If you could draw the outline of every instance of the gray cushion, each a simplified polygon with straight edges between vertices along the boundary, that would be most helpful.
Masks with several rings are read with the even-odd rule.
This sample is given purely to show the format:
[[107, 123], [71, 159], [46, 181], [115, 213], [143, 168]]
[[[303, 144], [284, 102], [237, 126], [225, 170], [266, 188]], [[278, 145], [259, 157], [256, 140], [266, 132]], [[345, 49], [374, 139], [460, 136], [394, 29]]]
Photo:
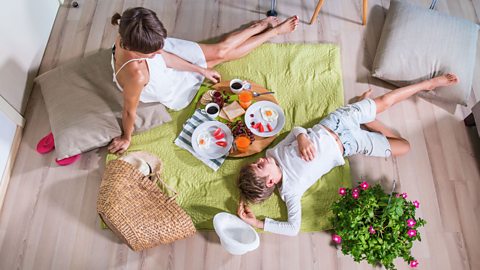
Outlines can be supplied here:
[[478, 32], [478, 26], [470, 21], [446, 15], [436, 11], [416, 6], [403, 1], [392, 1], [385, 21], [372, 68], [373, 76], [389, 82], [397, 86], [403, 86], [431, 78], [444, 73], [452, 72], [458, 75], [460, 82], [455, 86], [440, 88], [435, 91], [421, 94], [427, 97], [445, 102], [450, 102], [465, 105], [470, 94], [474, 70]]
[[[35, 81], [40, 86], [46, 106], [53, 135], [55, 139], [55, 150], [57, 158], [61, 159], [71, 156], [96, 148], [107, 145], [113, 138], [122, 134], [121, 119], [123, 96], [112, 81], [111, 50], [103, 49], [96, 53], [81, 59], [76, 59], [60, 66], [37, 77]], [[135, 132], [143, 131], [171, 120], [170, 116], [163, 105], [159, 103], [152, 103], [146, 104], [140, 103], [136, 113]]]

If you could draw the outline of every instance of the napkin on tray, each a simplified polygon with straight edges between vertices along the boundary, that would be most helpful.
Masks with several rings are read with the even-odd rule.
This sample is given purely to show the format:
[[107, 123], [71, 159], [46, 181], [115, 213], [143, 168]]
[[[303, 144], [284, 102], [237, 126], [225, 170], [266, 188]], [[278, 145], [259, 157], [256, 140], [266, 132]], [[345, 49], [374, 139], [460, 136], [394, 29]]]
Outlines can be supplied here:
[[185, 123], [182, 130], [179, 135], [175, 140], [174, 143], [178, 146], [185, 149], [198, 159], [215, 171], [217, 171], [221, 165], [222, 165], [226, 158], [226, 155], [216, 159], [212, 159], [204, 158], [197, 154], [194, 150], [192, 146], [191, 137], [195, 129], [201, 124], [206, 121], [213, 121], [210, 117], [204, 113], [200, 109], [196, 109], [194, 113]]

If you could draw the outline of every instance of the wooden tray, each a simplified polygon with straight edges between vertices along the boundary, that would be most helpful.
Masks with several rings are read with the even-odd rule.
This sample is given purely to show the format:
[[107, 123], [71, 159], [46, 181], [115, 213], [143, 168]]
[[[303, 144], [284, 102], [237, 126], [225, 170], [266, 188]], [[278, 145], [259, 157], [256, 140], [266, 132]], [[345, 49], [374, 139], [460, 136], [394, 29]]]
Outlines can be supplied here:
[[[233, 151], [233, 147], [227, 157], [244, 157], [253, 155], [260, 152], [270, 145], [277, 136], [277, 135], [268, 138], [260, 137], [255, 135], [255, 140], [249, 147], [248, 151], [244, 153], [241, 153], [237, 151]], [[219, 83], [212, 86], [212, 88], [218, 91], [225, 92], [233, 94], [230, 89], [230, 81], [224, 81]], [[270, 101], [276, 104], [278, 104], [274, 94], [264, 95], [257, 97], [252, 98], [255, 101]], [[252, 85], [251, 90], [256, 92], [261, 93], [269, 91], [262, 86], [252, 82], [248, 82]], [[203, 106], [199, 101], [197, 104], [197, 108]]]

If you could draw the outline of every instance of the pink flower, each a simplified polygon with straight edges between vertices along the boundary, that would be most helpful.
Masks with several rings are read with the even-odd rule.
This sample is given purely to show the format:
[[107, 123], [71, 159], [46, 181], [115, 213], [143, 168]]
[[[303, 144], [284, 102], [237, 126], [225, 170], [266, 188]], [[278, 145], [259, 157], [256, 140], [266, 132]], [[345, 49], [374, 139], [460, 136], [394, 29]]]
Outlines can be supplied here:
[[413, 205], [417, 208], [419, 208], [420, 203], [416, 200], [414, 202], [413, 200]]
[[361, 191], [357, 188], [354, 188], [352, 191], [352, 193], [358, 193]]
[[362, 182], [360, 185], [361, 189], [366, 190], [368, 189], [369, 185], [366, 181]]
[[416, 225], [416, 221], [413, 219], [408, 219], [407, 221], [407, 225], [411, 228], [412, 228]]
[[359, 195], [359, 193], [357, 192], [352, 192], [352, 196], [354, 199], [358, 199]]
[[346, 195], [346, 189], [342, 187], [341, 189], [340, 187], [338, 191], [339, 195], [343, 196]]
[[410, 267], [415, 268], [419, 265], [418, 261], [416, 260], [414, 260], [410, 262]]
[[417, 231], [413, 229], [409, 229], [407, 232], [408, 236], [411, 237], [415, 237], [417, 235]]
[[406, 199], [408, 197], [407, 194], [408, 193], [402, 193], [401, 195], [403, 199]]
[[401, 197], [401, 194], [397, 194], [395, 195], [397, 198]]
[[376, 232], [376, 230], [372, 227], [374, 226], [370, 226], [369, 229], [370, 234], [375, 234]]
[[334, 234], [332, 235], [332, 239], [336, 244], [340, 244], [342, 242], [342, 238], [338, 235]]

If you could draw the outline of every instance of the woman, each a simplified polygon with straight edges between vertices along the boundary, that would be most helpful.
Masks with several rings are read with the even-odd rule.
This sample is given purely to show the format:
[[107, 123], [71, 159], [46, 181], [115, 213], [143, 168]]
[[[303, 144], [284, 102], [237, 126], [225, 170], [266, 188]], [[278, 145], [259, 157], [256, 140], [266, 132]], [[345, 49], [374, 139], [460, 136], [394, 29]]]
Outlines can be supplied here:
[[122, 153], [129, 147], [134, 126], [138, 102], [160, 102], [170, 109], [179, 110], [187, 106], [192, 100], [204, 78], [216, 83], [220, 81], [220, 74], [212, 69], [215, 65], [245, 56], [255, 48], [277, 35], [289, 33], [295, 30], [298, 23], [298, 16], [292, 16], [280, 24], [275, 16], [254, 22], [249, 28], [231, 33], [221, 42], [214, 44], [201, 44], [189, 41], [171, 38], [167, 38], [167, 31], [157, 17], [154, 11], [140, 7], [125, 10], [122, 15], [116, 13], [111, 20], [113, 25], [119, 25], [119, 34], [112, 49], [112, 67], [114, 71], [113, 80], [123, 92], [124, 100], [122, 119], [123, 134], [112, 141], [108, 148], [111, 153]]

